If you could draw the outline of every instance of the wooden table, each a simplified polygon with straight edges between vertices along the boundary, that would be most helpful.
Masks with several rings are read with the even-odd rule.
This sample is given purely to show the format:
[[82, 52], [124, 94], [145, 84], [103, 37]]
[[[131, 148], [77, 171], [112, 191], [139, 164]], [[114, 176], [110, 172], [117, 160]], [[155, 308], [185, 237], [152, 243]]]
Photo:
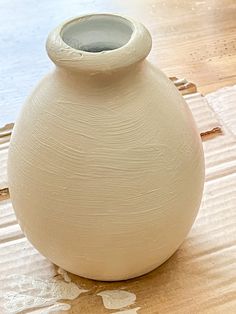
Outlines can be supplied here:
[[197, 84], [200, 91], [206, 93], [227, 85], [236, 84], [236, 0], [217, 0], [205, 1], [199, 0], [195, 1], [187, 0], [140, 0], [126, 1], [118, 0], [114, 1], [104, 0], [67, 0], [41, 0], [22, 1], [14, 0], [1, 0], [0, 7], [0, 54], [1, 58], [0, 75], [0, 126], [14, 121], [19, 110], [24, 100], [36, 83], [52, 66], [45, 52], [45, 40], [49, 31], [64, 19], [89, 12], [120, 12], [134, 17], [146, 24], [153, 36], [153, 49], [150, 55], [149, 59], [160, 67], [169, 76], [185, 77]]

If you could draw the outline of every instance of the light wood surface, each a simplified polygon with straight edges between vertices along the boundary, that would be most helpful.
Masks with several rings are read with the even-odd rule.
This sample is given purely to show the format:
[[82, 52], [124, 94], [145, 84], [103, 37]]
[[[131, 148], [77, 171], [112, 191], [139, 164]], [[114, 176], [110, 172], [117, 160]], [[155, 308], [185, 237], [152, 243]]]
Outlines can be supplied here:
[[0, 74], [0, 126], [10, 122], [14, 122], [24, 100], [41, 77], [53, 67], [47, 56], [45, 50], [45, 40], [49, 31], [64, 19], [89, 12], [114, 12], [127, 14], [145, 23], [152, 33], [153, 39], [153, 49], [150, 55], [149, 59], [157, 65], [169, 76], [185, 77], [189, 80], [195, 82], [201, 92], [206, 93], [227, 85], [236, 84], [236, 0], [213, 0], [209, 1], [197, 0], [134, 0], [126, 1], [92, 0], [88, 1], [82, 0], [49, 0], [30, 0], [1, 0], [0, 5], [0, 55], [1, 59]]
[[175, 1], [153, 1], [153, 17], [151, 23], [151, 28], [154, 40], [154, 51], [151, 57], [164, 70], [167, 75], [175, 75], [180, 77], [184, 76], [196, 83], [200, 91], [204, 93], [210, 92], [227, 85], [231, 85], [236, 83], [236, 1], [223, 0], [203, 1], [173, 0]]

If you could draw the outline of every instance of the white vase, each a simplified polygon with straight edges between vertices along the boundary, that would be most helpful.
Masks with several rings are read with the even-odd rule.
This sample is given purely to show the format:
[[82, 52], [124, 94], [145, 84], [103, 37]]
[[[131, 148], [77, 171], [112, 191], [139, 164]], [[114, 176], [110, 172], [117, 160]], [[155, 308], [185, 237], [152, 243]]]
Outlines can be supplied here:
[[89, 278], [100, 280], [122, 280], [142, 275], [154, 269], [168, 259], [178, 248], [190, 230], [198, 211], [202, 195], [204, 176], [204, 161], [201, 140], [190, 112], [183, 98], [169, 79], [158, 69], [145, 60], [151, 48], [151, 37], [146, 28], [141, 24], [121, 16], [106, 14], [95, 14], [72, 19], [56, 28], [48, 37], [47, 48], [49, 56], [56, 65], [55, 69], [40, 82], [24, 105], [16, 122], [10, 144], [8, 170], [11, 199], [21, 228], [32, 244], [51, 261], [68, 271]]

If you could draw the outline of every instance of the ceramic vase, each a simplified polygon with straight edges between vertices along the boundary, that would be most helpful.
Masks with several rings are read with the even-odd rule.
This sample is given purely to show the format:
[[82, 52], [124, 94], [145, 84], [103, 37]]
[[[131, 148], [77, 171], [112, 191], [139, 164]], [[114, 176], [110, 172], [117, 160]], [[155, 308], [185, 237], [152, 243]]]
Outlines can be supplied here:
[[10, 193], [14, 209], [21, 228], [31, 243], [52, 262], [70, 272], [95, 280], [121, 280], [143, 275], [165, 262], [179, 247], [190, 230], [198, 211], [202, 195], [204, 176], [204, 161], [201, 140], [187, 105], [172, 82], [158, 69], [145, 59], [151, 50], [151, 37], [144, 25], [123, 16], [108, 14], [94, 14], [75, 18], [64, 23], [51, 32], [46, 43], [48, 55], [55, 64], [54, 70], [41, 80], [24, 105], [16, 122], [10, 144], [8, 168]]

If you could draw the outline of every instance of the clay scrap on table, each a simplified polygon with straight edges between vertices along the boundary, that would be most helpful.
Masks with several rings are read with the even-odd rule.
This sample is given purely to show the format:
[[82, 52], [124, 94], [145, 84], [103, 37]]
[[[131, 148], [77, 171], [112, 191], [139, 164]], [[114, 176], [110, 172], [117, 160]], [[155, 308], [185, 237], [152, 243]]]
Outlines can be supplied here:
[[181, 93], [183, 95], [185, 95], [195, 93], [197, 92], [197, 86], [193, 83], [186, 80], [185, 78], [179, 79], [176, 77], [170, 77], [170, 80], [174, 82], [175, 85]]

